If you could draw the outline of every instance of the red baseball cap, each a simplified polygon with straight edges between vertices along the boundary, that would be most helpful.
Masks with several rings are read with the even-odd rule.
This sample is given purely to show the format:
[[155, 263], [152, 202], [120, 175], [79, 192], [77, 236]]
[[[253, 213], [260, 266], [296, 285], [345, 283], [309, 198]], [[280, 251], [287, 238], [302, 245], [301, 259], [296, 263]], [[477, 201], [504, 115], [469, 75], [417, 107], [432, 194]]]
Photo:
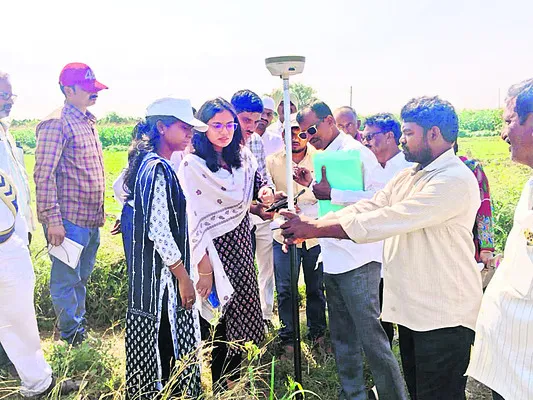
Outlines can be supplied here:
[[97, 81], [93, 72], [88, 65], [81, 63], [68, 63], [62, 70], [59, 79], [60, 86], [72, 86], [77, 85], [87, 92], [94, 93], [104, 89], [108, 89], [108, 87]]

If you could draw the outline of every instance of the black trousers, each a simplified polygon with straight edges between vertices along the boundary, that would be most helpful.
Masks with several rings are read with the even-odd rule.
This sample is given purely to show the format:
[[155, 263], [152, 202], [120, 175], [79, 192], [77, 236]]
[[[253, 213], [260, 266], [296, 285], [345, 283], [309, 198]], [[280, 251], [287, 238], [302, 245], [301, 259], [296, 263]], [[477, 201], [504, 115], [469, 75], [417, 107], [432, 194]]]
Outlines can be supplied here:
[[493, 400], [506, 400], [503, 397], [496, 392], [494, 391], [492, 391]]
[[[391, 347], [392, 349], [392, 344], [394, 336], [394, 328], [393, 324], [394, 323], [381, 321], [381, 324], [388, 338]], [[384, 287], [383, 278], [381, 278], [380, 283], [379, 290], [380, 312], [382, 311], [383, 305], [383, 291]]]
[[464, 374], [469, 362], [471, 346], [474, 340], [474, 331], [461, 326], [456, 327], [439, 329], [423, 332], [414, 331], [399, 325], [399, 341], [404, 377], [412, 400], [466, 400], [465, 391], [467, 378]]
[[158, 341], [158, 345], [160, 354], [162, 371], [162, 384], [165, 385], [168, 381], [175, 364], [174, 348], [170, 324], [168, 316], [168, 293], [165, 291], [162, 304], [161, 317]]
[[[236, 381], [240, 379], [240, 369], [242, 361], [242, 354], [228, 355], [228, 341], [226, 333], [226, 324], [224, 318], [221, 318], [215, 329], [213, 340], [211, 367], [212, 383], [214, 393], [219, 393], [227, 389], [227, 380]], [[211, 340], [210, 323], [202, 318], [200, 318], [201, 331], [203, 340]]]

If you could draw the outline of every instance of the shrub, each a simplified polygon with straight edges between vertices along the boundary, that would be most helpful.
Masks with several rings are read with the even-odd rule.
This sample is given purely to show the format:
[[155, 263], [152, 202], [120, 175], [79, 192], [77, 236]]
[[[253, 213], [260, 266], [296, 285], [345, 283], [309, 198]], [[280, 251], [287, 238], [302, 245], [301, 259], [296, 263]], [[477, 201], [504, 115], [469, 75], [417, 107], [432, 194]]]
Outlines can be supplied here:
[[471, 132], [488, 131], [500, 132], [502, 128], [502, 119], [503, 109], [490, 109], [488, 110], [463, 110], [458, 113], [460, 129]]

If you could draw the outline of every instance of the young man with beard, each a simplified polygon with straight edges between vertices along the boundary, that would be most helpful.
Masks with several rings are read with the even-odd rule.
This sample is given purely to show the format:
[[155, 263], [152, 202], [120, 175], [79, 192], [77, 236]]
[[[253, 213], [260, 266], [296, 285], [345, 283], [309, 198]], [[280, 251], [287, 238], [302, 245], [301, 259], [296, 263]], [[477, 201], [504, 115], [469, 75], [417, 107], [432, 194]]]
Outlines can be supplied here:
[[351, 107], [347, 106], [344, 106], [339, 108], [334, 111], [334, 116], [336, 123], [337, 127], [342, 131], [357, 140], [361, 142], [361, 134], [359, 130], [360, 129], [361, 121], [358, 117], [355, 110]]
[[[506, 243], [504, 260], [497, 270], [485, 292], [476, 326], [476, 336], [471, 360], [467, 374], [494, 390], [493, 395], [494, 400], [511, 399], [533, 399], [533, 388], [531, 384], [533, 373], [533, 201], [533, 177], [525, 184], [521, 198], [515, 210], [514, 224]], [[513, 161], [533, 168], [533, 78], [512, 86], [509, 90], [503, 117], [505, 122], [502, 137], [510, 146], [511, 157]]]
[[[306, 310], [308, 333], [309, 340], [320, 346], [324, 346], [323, 340], [326, 328], [324, 284], [323, 283], [323, 264], [318, 262], [320, 247], [317, 239], [311, 239], [297, 245], [297, 254], [298, 264], [302, 264], [306, 289]], [[292, 320], [291, 293], [291, 274], [289, 254], [283, 251], [283, 238], [279, 230], [275, 230], [273, 247], [275, 278], [278, 306], [278, 312], [282, 325], [278, 333], [282, 343], [285, 357], [290, 357], [294, 351], [292, 340], [293, 329]], [[301, 131], [296, 120], [296, 114], [291, 114], [292, 159], [293, 165], [306, 168], [313, 172], [312, 155], [317, 151], [308, 143], [309, 135]], [[283, 149], [267, 158], [267, 168], [277, 189], [287, 193], [286, 166], [286, 151]], [[291, 181], [296, 195], [304, 188], [305, 192], [298, 199], [297, 205], [303, 214], [312, 217], [317, 217], [316, 199], [310, 189]], [[281, 136], [285, 137], [284, 131]]]
[[99, 91], [108, 88], [96, 80], [93, 72], [87, 65], [80, 63], [71, 63], [64, 67], [59, 78], [60, 89], [65, 96], [65, 105], [43, 120], [36, 128], [37, 142], [34, 177], [36, 185], [37, 209], [38, 219], [43, 225], [47, 241], [54, 246], [60, 246], [66, 237], [84, 246], [76, 269], [74, 269], [53, 256], [50, 283], [50, 290], [56, 315], [58, 319], [61, 338], [75, 346], [85, 339], [85, 316], [86, 286], [95, 264], [97, 251], [100, 242], [99, 229], [105, 223], [104, 204], [105, 181], [102, 148], [96, 129], [96, 118], [86, 109], [95, 104]]
[[[381, 243], [359, 244], [346, 240], [328, 239], [320, 239], [331, 336], [334, 349], [341, 388], [341, 399], [356, 400], [367, 397], [363, 369], [363, 350], [366, 356], [380, 396], [389, 399], [406, 399], [406, 394], [399, 366], [390, 347], [387, 336], [380, 323], [379, 288], [382, 253]], [[312, 185], [313, 175], [307, 168], [296, 168], [295, 180], [304, 186], [310, 186], [317, 200], [329, 200], [338, 204], [351, 204], [375, 191], [375, 175], [380, 167], [374, 154], [359, 142], [338, 129], [330, 109], [325, 103], [318, 101], [300, 111], [297, 116], [300, 129], [310, 137], [309, 141], [316, 149], [331, 152], [347, 150], [359, 150], [362, 166], [365, 191], [346, 191], [331, 188], [327, 178], [326, 168], [321, 169], [323, 178], [319, 183]], [[309, 217], [301, 217], [307, 221]]]
[[411, 397], [418, 400], [441, 399], [465, 400], [466, 371], [482, 294], [481, 279], [474, 257], [474, 244], [472, 240], [472, 228], [480, 202], [478, 183], [473, 174], [453, 152], [453, 143], [457, 140], [458, 119], [452, 104], [437, 97], [421, 97], [409, 101], [402, 109], [402, 136], [400, 140], [406, 160], [418, 163], [415, 167], [403, 170], [371, 199], [364, 200], [317, 220], [301, 217], [289, 212], [283, 214], [290, 220], [281, 226], [287, 244], [314, 237], [349, 239], [357, 243], [369, 243], [384, 240], [383, 261], [385, 287], [384, 291], [383, 320], [398, 324], [403, 371]]
[[[270, 222], [274, 213], [266, 213], [260, 205], [256, 205], [257, 215], [251, 215], [250, 219], [254, 225], [252, 241], [257, 260], [259, 292], [263, 317], [266, 325], [270, 327], [273, 315], [274, 297], [274, 272], [272, 250], [272, 234], [270, 230]], [[231, 103], [236, 111], [243, 137], [244, 144], [248, 147], [258, 162], [258, 170], [263, 180], [272, 190], [274, 195], [274, 186], [266, 167], [266, 160], [265, 149], [260, 135], [255, 132], [260, 122], [264, 108], [260, 97], [255, 93], [249, 90], [240, 90], [232, 96]]]

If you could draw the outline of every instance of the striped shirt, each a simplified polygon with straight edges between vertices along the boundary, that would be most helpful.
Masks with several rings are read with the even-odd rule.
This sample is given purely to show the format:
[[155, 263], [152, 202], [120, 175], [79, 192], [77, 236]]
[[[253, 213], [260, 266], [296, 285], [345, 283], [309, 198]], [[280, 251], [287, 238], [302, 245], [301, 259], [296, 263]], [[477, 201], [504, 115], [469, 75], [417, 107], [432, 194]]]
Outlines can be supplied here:
[[488, 286], [483, 298], [476, 326], [476, 336], [470, 364], [466, 373], [489, 387], [506, 399], [533, 399], [533, 177], [526, 184], [515, 212], [513, 227], [508, 237], [505, 248], [505, 257]]
[[36, 128], [37, 142], [34, 177], [36, 185], [36, 197], [38, 220], [42, 223], [51, 226], [62, 225], [62, 218], [82, 227], [92, 228], [103, 226], [104, 222], [104, 201], [105, 183], [102, 148], [95, 126], [96, 118], [89, 112], [83, 113], [72, 105], [66, 104], [41, 122]]

